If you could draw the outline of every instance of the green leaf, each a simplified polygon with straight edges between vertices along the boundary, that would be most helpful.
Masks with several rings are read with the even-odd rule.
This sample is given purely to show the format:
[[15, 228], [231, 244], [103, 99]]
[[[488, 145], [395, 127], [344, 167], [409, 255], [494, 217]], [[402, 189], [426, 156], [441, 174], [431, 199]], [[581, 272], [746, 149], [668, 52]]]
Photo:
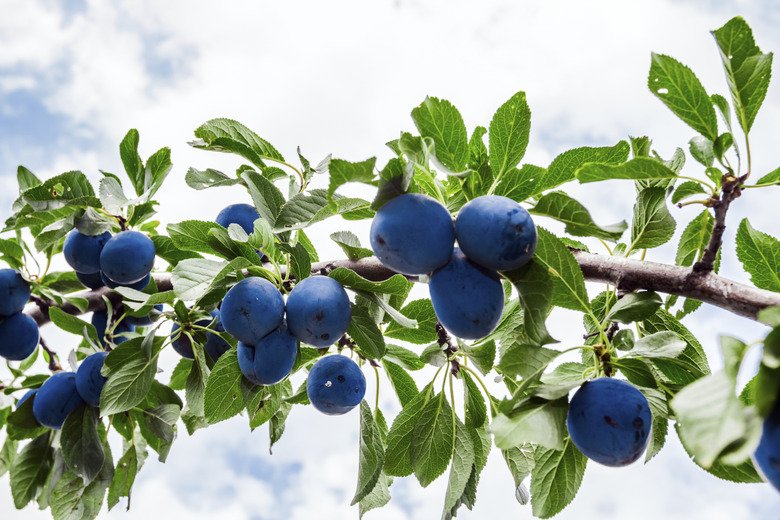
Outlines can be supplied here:
[[206, 385], [204, 401], [204, 411], [205, 417], [209, 424], [214, 424], [232, 417], [244, 410], [241, 388], [242, 373], [238, 364], [237, 351], [234, 347], [220, 357], [210, 374]]
[[149, 192], [148, 198], [152, 196], [157, 192], [164, 182], [169, 173], [172, 168], [171, 155], [171, 151], [169, 147], [164, 147], [151, 155], [147, 161], [145, 171], [145, 190]]
[[457, 109], [448, 101], [428, 96], [421, 105], [412, 110], [412, 117], [421, 136], [431, 138], [435, 144], [434, 149], [435, 156], [444, 167], [451, 172], [458, 173], [466, 170], [469, 155], [468, 138], [466, 129], [461, 116]]
[[649, 179], [673, 179], [678, 177], [677, 173], [656, 159], [647, 157], [638, 157], [622, 164], [616, 165], [593, 163], [586, 163], [577, 170], [575, 175], [581, 184], [612, 179], [632, 179], [636, 180]]
[[459, 349], [474, 365], [484, 376], [493, 369], [496, 353], [496, 349], [495, 342], [491, 340], [476, 346], [470, 346], [464, 342], [459, 342]]
[[234, 120], [223, 118], [216, 118], [205, 123], [195, 130], [195, 136], [204, 141], [197, 141], [190, 143], [195, 148], [240, 154], [259, 168], [264, 168], [263, 158], [280, 162], [284, 161], [283, 156], [271, 145], [245, 126]]
[[623, 357], [612, 361], [611, 364], [616, 368], [632, 383], [637, 386], [651, 388], [657, 387], [656, 379], [649, 362], [639, 358]]
[[384, 469], [386, 474], [394, 476], [410, 476], [414, 471], [410, 458], [412, 439], [416, 432], [416, 423], [421, 416], [426, 403], [435, 401], [429, 399], [431, 388], [430, 384], [409, 402], [396, 417], [387, 436]]
[[710, 371], [704, 351], [701, 345], [686, 327], [665, 310], [659, 309], [655, 316], [644, 320], [643, 325], [644, 332], [648, 334], [665, 331], [671, 331], [675, 333], [687, 343], [686, 347], [677, 359], [686, 362], [688, 366], [681, 366], [664, 359], [654, 359], [654, 363], [666, 377], [670, 378], [673, 382], [684, 385], [691, 382], [705, 374], [709, 375]]
[[780, 168], [777, 168], [768, 174], [760, 178], [755, 184], [769, 184], [776, 183], [780, 182]]
[[645, 457], [645, 462], [650, 461], [661, 449], [665, 443], [668, 430], [668, 424], [670, 415], [665, 393], [651, 388], [644, 388], [640, 387], [639, 389], [647, 399], [649, 404], [652, 417], [652, 429], [649, 443]]
[[736, 240], [737, 246], [737, 255], [746, 270], [751, 276], [751, 280], [756, 287], [780, 293], [780, 240], [756, 230], [750, 224], [745, 217], [738, 228]]
[[120, 144], [120, 156], [126, 172], [134, 188], [136, 195], [140, 196], [144, 193], [145, 171], [143, 162], [138, 152], [139, 138], [139, 132], [135, 129], [131, 129], [125, 136]]
[[523, 404], [510, 416], [502, 414], [497, 415], [490, 424], [490, 430], [494, 435], [494, 442], [499, 449], [506, 449], [527, 443], [531, 443], [557, 450], [564, 450], [564, 440], [566, 436], [566, 416], [568, 408], [567, 398], [550, 401], [533, 398]]
[[626, 141], [621, 141], [611, 147], [582, 147], [566, 151], [557, 156], [550, 165], [546, 172], [537, 183], [534, 189], [534, 194], [553, 188], [575, 179], [577, 170], [587, 163], [597, 163], [615, 166], [625, 163], [628, 158], [629, 146]]
[[538, 240], [534, 260], [543, 266], [552, 275], [553, 283], [553, 289], [552, 304], [578, 311], [589, 312], [589, 304], [583, 275], [580, 267], [575, 258], [565, 245], [551, 233], [543, 228], [537, 227]]
[[658, 294], [652, 291], [633, 292], [626, 294], [616, 302], [609, 311], [603, 322], [617, 322], [629, 324], [635, 321], [641, 321], [655, 314], [662, 304], [662, 299]]
[[640, 338], [634, 342], [634, 347], [624, 356], [629, 357], [654, 358], [677, 358], [687, 347], [686, 343], [677, 333], [670, 331], [662, 331]]
[[676, 204], [685, 199], [692, 196], [702, 194], [707, 195], [701, 184], [693, 181], [686, 181], [679, 185], [675, 190], [671, 198], [672, 203]]
[[402, 407], [404, 407], [418, 395], [418, 390], [414, 379], [402, 368], [398, 365], [384, 358], [383, 365], [386, 373], [398, 397]]
[[391, 344], [386, 344], [386, 353], [384, 357], [385, 361], [389, 359], [405, 369], [414, 371], [422, 368], [426, 365], [417, 354], [405, 348]]
[[526, 478], [531, 475], [532, 470], [535, 464], [534, 459], [534, 454], [535, 448], [529, 444], [524, 446], [514, 447], [502, 451], [502, 454], [513, 479], [516, 488], [520, 486]]
[[475, 458], [473, 442], [471, 436], [466, 428], [460, 420], [456, 416], [455, 425], [455, 437], [453, 447], [452, 462], [447, 489], [445, 495], [444, 509], [444, 514], [456, 508], [457, 503], [460, 499], [464, 492], [472, 472]]
[[[406, 163], [402, 158], [398, 157], [390, 160], [387, 164], [379, 173], [379, 182], [376, 196], [371, 204], [371, 209], [377, 211], [386, 203], [390, 200], [398, 196], [408, 192], [415, 170], [413, 162]], [[405, 133], [401, 136], [409, 135]]]
[[42, 183], [35, 174], [25, 167], [20, 164], [17, 169], [17, 180], [19, 187], [19, 192], [22, 193], [27, 190], [36, 186], [43, 184]]
[[17, 509], [21, 509], [34, 499], [38, 491], [44, 484], [50, 467], [52, 452], [50, 435], [48, 432], [35, 438], [22, 449], [17, 456], [10, 470], [10, 483], [14, 504]]
[[240, 177], [247, 186], [249, 192], [259, 216], [267, 221], [272, 225], [276, 225], [282, 207], [285, 203], [284, 196], [274, 184], [266, 178], [254, 171], [245, 171], [240, 174]]
[[108, 378], [102, 391], [100, 399], [100, 415], [105, 416], [129, 410], [141, 402], [147, 395], [151, 387], [157, 372], [157, 353], [162, 345], [164, 338], [159, 337], [154, 340], [154, 354], [149, 358], [141, 347], [143, 338], [135, 338], [124, 342], [111, 351], [105, 360], [101, 373]]
[[139, 468], [139, 463], [137, 449], [134, 445], [130, 445], [117, 463], [114, 476], [108, 491], [107, 501], [108, 509], [111, 510], [119, 501], [120, 497], [130, 497], [130, 493]]
[[410, 451], [410, 461], [416, 477], [422, 487], [426, 487], [444, 472], [449, 464], [452, 455], [453, 441], [453, 412], [443, 392], [427, 402], [419, 414], [412, 433]]
[[[347, 333], [357, 344], [364, 356], [370, 359], [381, 359], [385, 352], [385, 346], [384, 337], [373, 319], [364, 308], [352, 304], [352, 317], [348, 328]], [[339, 338], [333, 338], [333, 342], [338, 341]]]
[[397, 274], [387, 279], [380, 282], [373, 282], [362, 277], [350, 269], [339, 267], [330, 272], [328, 276], [334, 279], [347, 288], [374, 293], [406, 295], [408, 286], [411, 282], [407, 281], [403, 275]]
[[171, 280], [177, 297], [183, 300], [197, 300], [204, 295], [215, 279], [229, 264], [223, 261], [220, 262], [206, 259], [189, 259], [179, 262], [172, 272]]
[[566, 224], [566, 232], [574, 236], [591, 236], [605, 240], [617, 242], [628, 226], [625, 221], [609, 226], [598, 226], [592, 219], [587, 209], [577, 201], [562, 192], [552, 192], [541, 197], [534, 208], [529, 211], [533, 214], [547, 216]]
[[100, 437], [97, 430], [99, 420], [99, 409], [85, 404], [78, 407], [68, 415], [63, 425], [60, 442], [64, 459], [70, 469], [81, 476], [86, 486], [92, 482], [102, 468], [105, 458]]
[[178, 248], [170, 237], [162, 235], [157, 235], [152, 237], [151, 237], [155, 247], [156, 256], [160, 257], [174, 267], [182, 260], [193, 258], [201, 258], [201, 255], [195, 252], [183, 250]]
[[333, 196], [338, 187], [349, 182], [361, 182], [373, 185], [376, 176], [374, 172], [376, 158], [373, 157], [365, 161], [357, 163], [353, 163], [339, 159], [330, 159], [329, 168], [330, 179], [327, 194], [328, 201], [334, 201]]
[[543, 168], [529, 164], [524, 164], [521, 169], [513, 168], [506, 172], [495, 189], [494, 194], [507, 197], [517, 202], [523, 202], [529, 197], [540, 192], [541, 180], [545, 178], [547, 170]]
[[34, 394], [7, 416], [7, 426], [6, 430], [9, 439], [18, 440], [28, 439], [37, 437], [47, 432], [47, 429], [39, 424], [35, 418], [32, 411], [32, 405], [37, 394]]
[[703, 255], [710, 238], [712, 231], [714, 219], [709, 212], [710, 211], [706, 209], [692, 220], [683, 232], [679, 243], [676, 258], [676, 264], [682, 266], [690, 266]]
[[634, 206], [634, 218], [632, 222], [632, 233], [630, 250], [649, 249], [662, 245], [672, 238], [676, 224], [666, 205], [666, 194], [663, 188], [648, 188], [641, 191]]
[[547, 269], [535, 259], [531, 259], [527, 264], [515, 270], [501, 273], [516, 287], [518, 294], [518, 299], [522, 305], [523, 315], [522, 330], [517, 330], [518, 336], [527, 338], [529, 342], [539, 346], [556, 342], [550, 335], [547, 330], [545, 322], [552, 303], [553, 293], [553, 281]]
[[394, 322], [390, 323], [384, 333], [385, 336], [416, 344], [428, 344], [437, 340], [438, 336], [436, 330], [437, 319], [430, 299], [413, 300], [400, 310], [403, 315], [417, 322], [417, 328], [410, 328], [404, 327]]
[[531, 120], [531, 112], [526, 100], [526, 93], [521, 91], [515, 94], [497, 110], [490, 123], [489, 134], [490, 166], [495, 177], [500, 178], [508, 171], [514, 169], [524, 156], [529, 140]]
[[751, 128], [756, 115], [766, 95], [771, 76], [771, 69], [773, 53], [763, 54], [755, 43], [750, 26], [740, 17], [735, 17], [719, 29], [712, 31], [718, 45], [737, 116], [743, 131], [747, 134]]
[[518, 340], [507, 344], [502, 343], [502, 350], [501, 357], [498, 367], [504, 375], [511, 377], [519, 375], [525, 379], [544, 370], [547, 365], [560, 354], [560, 352], [542, 347], [537, 345], [524, 343]]
[[335, 208], [329, 204], [329, 200], [326, 191], [321, 189], [313, 189], [307, 192], [297, 194], [291, 198], [282, 206], [274, 225], [274, 232], [302, 229], [335, 215], [369, 208], [369, 202], [359, 198], [346, 198], [334, 193], [331, 200], [335, 203]]
[[695, 136], [689, 142], [689, 150], [694, 159], [706, 167], [712, 167], [715, 157], [713, 150], [713, 141], [702, 136]]
[[185, 174], [185, 181], [189, 187], [198, 190], [202, 190], [207, 188], [225, 186], [230, 186], [242, 183], [242, 179], [235, 177], [231, 177], [217, 170], [209, 168], [205, 170], [200, 170], [190, 167]]
[[690, 69], [673, 58], [652, 52], [648, 84], [649, 89], [657, 97], [681, 119], [692, 128], [713, 142], [718, 136], [716, 115], [709, 97], [698, 79]]
[[487, 420], [487, 408], [485, 403], [485, 399], [476, 383], [470, 374], [466, 370], [461, 370], [459, 374], [464, 383], [464, 398], [466, 410], [465, 415], [466, 426], [473, 428], [478, 428], [484, 426]]
[[555, 450], [539, 447], [535, 451], [534, 458], [535, 464], [531, 473], [531, 499], [533, 515], [539, 518], [551, 518], [560, 512], [573, 500], [581, 485], [588, 459], [581, 453], [568, 438], [562, 450]]
[[371, 492], [379, 480], [384, 461], [384, 448], [378, 427], [375, 422], [370, 407], [365, 400], [360, 403], [360, 442], [358, 476], [358, 484], [351, 505], [358, 503]]
[[290, 268], [290, 273], [297, 281], [301, 281], [311, 275], [311, 261], [309, 253], [304, 245], [298, 242], [294, 247], [289, 250]]
[[350, 260], [356, 260], [373, 256], [373, 250], [361, 247], [359, 239], [355, 234], [350, 231], [340, 231], [331, 234], [330, 237], [344, 252]]

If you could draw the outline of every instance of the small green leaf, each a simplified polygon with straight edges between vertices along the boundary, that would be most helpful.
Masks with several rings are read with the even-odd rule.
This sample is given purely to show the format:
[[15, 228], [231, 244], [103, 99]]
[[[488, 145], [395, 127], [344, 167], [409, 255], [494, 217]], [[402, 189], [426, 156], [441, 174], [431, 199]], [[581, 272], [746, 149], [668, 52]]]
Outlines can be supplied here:
[[718, 135], [716, 115], [709, 97], [698, 79], [690, 69], [673, 58], [652, 52], [650, 71], [648, 81], [648, 86], [652, 93], [657, 97], [681, 119], [692, 128], [713, 142]]
[[550, 165], [545, 174], [537, 183], [534, 189], [534, 194], [542, 192], [573, 180], [578, 169], [587, 163], [597, 163], [616, 166], [625, 163], [628, 158], [629, 146], [626, 141], [621, 141], [611, 147], [582, 147], [566, 151], [557, 156]]
[[332, 233], [330, 237], [344, 252], [350, 260], [356, 260], [373, 256], [373, 251], [369, 249], [361, 247], [359, 239], [355, 234], [349, 231], [339, 231], [341, 232]]
[[149, 358], [141, 348], [143, 338], [134, 338], [124, 342], [109, 353], [104, 362], [102, 374], [108, 378], [102, 391], [100, 399], [100, 405], [101, 417], [129, 410], [141, 402], [147, 395], [151, 387], [157, 372], [157, 358], [156, 353], [161, 346], [164, 338], [159, 337], [155, 339], [154, 355]]
[[216, 118], [205, 123], [195, 130], [195, 136], [203, 140], [189, 143], [196, 148], [239, 154], [260, 168], [264, 167], [263, 159], [269, 159], [277, 161], [284, 161], [283, 157], [275, 148], [252, 131], [237, 121], [224, 118]]
[[679, 185], [675, 190], [671, 198], [672, 203], [676, 204], [689, 197], [702, 194], [706, 195], [706, 192], [700, 183], [692, 181], [686, 181]]
[[648, 188], [641, 191], [634, 206], [634, 218], [632, 224], [631, 250], [648, 249], [660, 246], [669, 241], [673, 236], [676, 224], [666, 205], [666, 194], [663, 188]]
[[185, 181], [189, 187], [198, 190], [202, 190], [207, 188], [223, 186], [230, 186], [242, 183], [242, 179], [235, 177], [231, 177], [217, 170], [209, 168], [205, 170], [200, 170], [190, 167], [185, 174]]
[[483, 426], [487, 421], [487, 408], [485, 403], [485, 399], [476, 383], [470, 374], [466, 370], [461, 370], [458, 374], [462, 377], [464, 384], [464, 397], [466, 409], [465, 418], [466, 426], [473, 428], [478, 428]]
[[370, 205], [368, 201], [356, 198], [345, 198], [338, 194], [333, 194], [331, 199], [336, 207], [329, 205], [329, 200], [326, 191], [321, 189], [313, 189], [307, 192], [297, 194], [284, 203], [276, 219], [274, 226], [274, 232], [302, 229], [337, 214], [342, 214], [355, 211], [368, 209]]
[[713, 142], [708, 138], [701, 136], [695, 136], [689, 142], [689, 150], [694, 159], [706, 167], [711, 167], [715, 159], [715, 156], [713, 152]]
[[364, 499], [374, 488], [380, 477], [384, 461], [384, 448], [379, 430], [369, 406], [365, 400], [360, 403], [360, 444], [357, 489], [350, 505], [354, 505]]
[[567, 398], [550, 401], [538, 399], [529, 400], [518, 408], [511, 417], [503, 414], [497, 415], [490, 424], [490, 430], [494, 435], [494, 440], [497, 447], [501, 449], [506, 449], [528, 443], [533, 443], [556, 450], [565, 449], [564, 440], [566, 436], [566, 416], [568, 408]]
[[662, 299], [658, 294], [652, 291], [633, 292], [626, 294], [616, 302], [609, 311], [603, 322], [618, 322], [627, 324], [637, 321], [641, 321], [655, 314], [662, 304]]
[[530, 164], [524, 164], [521, 169], [513, 168], [506, 172], [495, 189], [494, 194], [507, 197], [517, 202], [523, 202], [529, 197], [542, 191], [539, 188], [542, 179], [544, 179], [547, 172], [546, 169]]
[[340, 267], [327, 274], [347, 288], [375, 293], [390, 294], [401, 294], [405, 295], [407, 292], [407, 286], [412, 282], [408, 282], [404, 276], [399, 274], [380, 282], [372, 282], [362, 277], [350, 269]]
[[471, 436], [466, 427], [456, 416], [455, 425], [455, 437], [453, 447], [452, 461], [443, 510], [445, 515], [454, 509], [457, 509], [457, 503], [461, 498], [465, 490], [471, 475], [473, 469], [475, 457], [474, 448]]
[[538, 446], [534, 454], [534, 466], [531, 473], [531, 499], [533, 515], [539, 518], [551, 518], [564, 509], [575, 497], [581, 485], [587, 462], [587, 458], [579, 452], [570, 439], [566, 439], [563, 450], [554, 450]]
[[232, 417], [241, 412], [244, 408], [241, 389], [242, 373], [238, 364], [237, 351], [234, 347], [221, 356], [213, 368], [206, 384], [204, 400], [204, 415], [209, 424], [214, 424]]
[[678, 247], [676, 258], [676, 264], [683, 266], [690, 266], [702, 256], [709, 241], [713, 226], [714, 220], [709, 211], [705, 210], [692, 220], [683, 232]]
[[139, 461], [136, 447], [133, 445], [129, 445], [122, 457], [117, 462], [114, 477], [110, 485], [108, 492], [107, 501], [108, 509], [111, 510], [119, 501], [120, 497], [129, 497], [134, 482], [139, 468]]
[[418, 395], [418, 390], [414, 379], [402, 368], [398, 365], [384, 358], [383, 363], [385, 371], [398, 397], [402, 407], [404, 407]]
[[[385, 344], [383, 335], [377, 326], [374, 320], [363, 307], [352, 305], [352, 317], [348, 328], [347, 333], [355, 342], [358, 346], [363, 355], [370, 359], [381, 359], [385, 352]], [[331, 338], [335, 343], [340, 338]]]
[[329, 165], [330, 180], [327, 192], [327, 197], [329, 202], [334, 200], [333, 196], [338, 187], [349, 182], [360, 182], [373, 185], [376, 176], [374, 172], [376, 158], [373, 157], [365, 161], [357, 163], [353, 163], [339, 159], [331, 159]]
[[771, 291], [780, 292], [780, 241], [769, 235], [756, 230], [750, 224], [746, 217], [741, 223], [737, 232], [737, 255], [746, 270], [751, 276], [751, 280], [757, 287]]
[[546, 268], [552, 276], [553, 282], [553, 291], [552, 304], [574, 310], [587, 312], [589, 308], [588, 299], [583, 276], [581, 269], [575, 258], [565, 245], [551, 233], [543, 228], [537, 226], [538, 240], [534, 260]]
[[395, 322], [390, 323], [384, 333], [385, 336], [416, 344], [428, 344], [437, 340], [436, 324], [437, 320], [431, 301], [429, 299], [413, 300], [400, 310], [401, 314], [417, 322], [417, 328], [407, 328], [400, 325]]
[[410, 457], [411, 464], [415, 474], [421, 486], [426, 487], [442, 474], [446, 469], [452, 457], [453, 440], [453, 414], [444, 392], [428, 400], [418, 416], [411, 436]]
[[415, 371], [424, 367], [425, 363], [421, 360], [419, 356], [410, 350], [393, 344], [386, 344], [386, 353], [384, 359], [388, 359], [396, 363], [407, 370]]
[[489, 134], [490, 166], [495, 177], [500, 178], [507, 172], [515, 168], [524, 156], [529, 140], [531, 120], [531, 112], [527, 102], [525, 92], [517, 92], [497, 110], [490, 123]]
[[557, 341], [549, 335], [545, 322], [550, 309], [553, 297], [553, 281], [548, 271], [538, 260], [533, 259], [518, 269], [502, 273], [518, 290], [518, 298], [522, 305], [523, 311], [523, 317], [522, 330], [516, 331], [520, 336], [524, 336], [532, 343], [540, 346]]
[[401, 411], [395, 419], [387, 436], [384, 471], [389, 475], [396, 476], [410, 476], [414, 471], [410, 458], [410, 454], [412, 439], [415, 434], [416, 424], [422, 413], [423, 409], [429, 401], [431, 390], [430, 384], [414, 397]]
[[48, 432], [35, 438], [22, 449], [17, 456], [10, 470], [10, 483], [14, 504], [17, 509], [21, 509], [34, 499], [39, 488], [43, 485], [49, 470], [52, 456], [51, 437]]
[[591, 236], [605, 240], [618, 241], [627, 227], [625, 221], [609, 226], [598, 226], [592, 219], [587, 209], [577, 201], [562, 192], [552, 192], [541, 197], [534, 208], [529, 211], [533, 214], [547, 216], [566, 224], [566, 232], [575, 236]]
[[64, 459], [70, 469], [83, 478], [85, 485], [91, 483], [101, 470], [105, 458], [100, 438], [97, 429], [99, 421], [99, 409], [85, 404], [78, 407], [69, 414], [62, 427], [60, 442]]
[[412, 117], [421, 136], [432, 139], [435, 145], [433, 151], [435, 156], [444, 167], [451, 172], [457, 173], [466, 170], [469, 155], [468, 138], [466, 129], [461, 116], [457, 109], [448, 101], [428, 96], [421, 105], [412, 110]]
[[632, 179], [636, 180], [649, 179], [673, 179], [678, 177], [677, 173], [655, 158], [643, 157], [637, 157], [629, 161], [618, 165], [613, 165], [594, 163], [586, 163], [577, 170], [575, 174], [576, 178], [582, 183], [587, 183], [613, 179]]

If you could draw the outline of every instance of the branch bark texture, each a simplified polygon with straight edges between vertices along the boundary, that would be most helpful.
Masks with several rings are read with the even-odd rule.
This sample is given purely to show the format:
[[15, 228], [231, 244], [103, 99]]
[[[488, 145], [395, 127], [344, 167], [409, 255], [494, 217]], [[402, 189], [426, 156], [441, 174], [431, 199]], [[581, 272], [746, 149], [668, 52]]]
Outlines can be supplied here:
[[[573, 254], [580, 266], [587, 281], [606, 283], [627, 291], [644, 289], [696, 299], [756, 321], [758, 312], [768, 307], [780, 305], [780, 293], [760, 289], [733, 281], [717, 275], [710, 271], [698, 272], [691, 268], [611, 256], [594, 254], [574, 249]], [[325, 275], [339, 267], [350, 268], [363, 277], [372, 281], [381, 281], [397, 274], [381, 264], [375, 257], [357, 260], [337, 260], [312, 264], [312, 274]], [[89, 303], [86, 313], [105, 309], [104, 295], [116, 306], [121, 303], [121, 295], [106, 288], [95, 290], [82, 292], [76, 295], [87, 299]], [[39, 326], [49, 322], [48, 306], [30, 303], [25, 311], [36, 320]], [[154, 277], [160, 291], [172, 290], [172, 285], [169, 273], [158, 273]], [[60, 308], [69, 314], [78, 315], [83, 314], [77, 307], [66, 303]], [[419, 277], [406, 277], [413, 281], [419, 281]]]

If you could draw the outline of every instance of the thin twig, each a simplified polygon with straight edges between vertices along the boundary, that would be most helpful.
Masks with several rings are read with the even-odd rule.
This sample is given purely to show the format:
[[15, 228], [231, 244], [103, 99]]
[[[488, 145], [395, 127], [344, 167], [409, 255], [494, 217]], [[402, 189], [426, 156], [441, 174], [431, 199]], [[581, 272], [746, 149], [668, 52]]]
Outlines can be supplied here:
[[49, 370], [53, 372], [62, 371], [63, 369], [59, 363], [57, 354], [48, 347], [44, 339], [40, 336], [39, 341], [41, 348], [48, 354], [49, 358]]
[[714, 199], [712, 205], [715, 215], [715, 220], [711, 236], [700, 261], [694, 264], [693, 269], [693, 273], [706, 273], [712, 271], [719, 250], [722, 244], [722, 237], [725, 230], [725, 225], [726, 215], [732, 201], [740, 196], [745, 176], [737, 178], [730, 174], [725, 174], [722, 180], [722, 194], [720, 199]]

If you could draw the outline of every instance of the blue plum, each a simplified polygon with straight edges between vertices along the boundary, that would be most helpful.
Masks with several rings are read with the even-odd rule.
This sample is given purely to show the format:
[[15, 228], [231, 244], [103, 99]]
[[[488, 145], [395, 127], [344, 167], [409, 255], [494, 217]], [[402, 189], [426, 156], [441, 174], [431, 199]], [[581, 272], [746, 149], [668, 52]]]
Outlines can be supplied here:
[[[145, 327], [150, 325], [153, 323], [152, 316], [153, 310], [147, 315], [138, 317], [127, 315], [124, 319], [125, 322], [136, 327]], [[163, 304], [159, 304], [154, 306], [154, 310], [158, 313], [162, 312], [163, 308]]]
[[74, 228], [69, 232], [64, 241], [63, 252], [66, 261], [76, 272], [84, 274], [94, 274], [100, 272], [100, 258], [101, 252], [105, 244], [112, 237], [111, 233], [107, 231], [99, 235], [93, 236], [83, 234]]
[[21, 312], [28, 301], [30, 297], [31, 291], [29, 283], [24, 279], [18, 271], [11, 269], [0, 269], [0, 317], [5, 316], [9, 316]]
[[444, 206], [426, 195], [407, 193], [394, 198], [381, 207], [373, 219], [370, 231], [370, 241], [372, 250], [383, 265], [397, 272], [410, 275], [427, 274], [444, 265], [449, 261], [455, 240], [455, 235], [452, 217]]
[[499, 323], [504, 308], [504, 293], [500, 278], [497, 274], [471, 261], [456, 247], [450, 261], [446, 266], [434, 272], [430, 278], [429, 289], [431, 300], [437, 317], [444, 327], [455, 336], [466, 339], [480, 339], [491, 333]]
[[776, 489], [780, 492], [780, 399], [778, 399], [769, 415], [764, 419], [762, 430], [762, 435], [758, 446], [754, 454], [754, 459], [758, 469], [766, 481], [770, 483]]
[[[218, 335], [211, 333], [207, 333], [207, 337], [204, 349], [211, 359], [216, 362], [223, 353], [230, 349], [230, 345]], [[182, 333], [172, 344], [174, 350], [183, 357], [189, 359], [194, 359], [193, 345], [189, 337]], [[211, 319], [201, 319], [194, 323], [200, 326], [207, 326], [216, 318], [217, 320], [212, 329], [218, 332], [225, 332], [220, 320], [220, 312], [216, 309], [210, 312]], [[179, 323], [174, 323], [171, 332], [173, 335], [180, 327]]]
[[15, 361], [20, 361], [25, 359], [33, 353], [39, 342], [39, 330], [36, 321], [28, 315], [22, 313], [18, 313], [4, 319], [0, 325], [0, 356], [8, 360]]
[[284, 315], [284, 301], [277, 287], [267, 280], [256, 277], [252, 277], [240, 281], [229, 290], [224, 298], [220, 308], [220, 313], [223, 329], [238, 340], [251, 345], [255, 345], [270, 332], [280, 326]]
[[101, 370], [108, 352], [101, 352], [92, 354], [85, 358], [79, 367], [76, 373], [76, 388], [81, 398], [88, 404], [95, 407], [99, 406], [101, 393], [107, 378], [101, 375]]
[[103, 279], [100, 272], [89, 274], [87, 274], [76, 272], [76, 276], [79, 281], [86, 287], [90, 289], [97, 289], [105, 286]]
[[366, 382], [365, 377], [357, 364], [346, 356], [336, 354], [320, 358], [314, 365], [309, 373], [307, 381], [307, 391], [310, 402], [317, 410], [328, 415], [341, 415], [350, 411], [362, 401], [366, 390]]
[[104, 246], [100, 254], [100, 271], [110, 280], [121, 285], [127, 285], [141, 280], [149, 274], [153, 268], [156, 250], [153, 242], [149, 237], [139, 231], [123, 231], [110, 238]]
[[120, 286], [142, 291], [148, 286], [151, 280], [151, 274], [147, 273], [142, 279], [136, 282], [132, 283], [121, 283], [115, 282], [109, 278], [101, 271], [99, 274], [101, 278], [103, 285], [111, 289], [115, 289]]
[[76, 374], [72, 372], [58, 372], [50, 377], [43, 383], [33, 401], [33, 415], [40, 424], [46, 427], [59, 430], [70, 413], [76, 408], [84, 403], [76, 388]]
[[238, 224], [247, 234], [251, 234], [254, 230], [254, 221], [260, 218], [258, 213], [254, 207], [248, 204], [239, 203], [230, 205], [221, 210], [214, 222], [227, 229], [231, 223]]
[[537, 240], [537, 231], [529, 212], [516, 202], [506, 197], [491, 195], [478, 197], [470, 201], [461, 208], [455, 222], [455, 232], [459, 247], [473, 261], [492, 270], [499, 271], [517, 269], [529, 261], [535, 252]]
[[[108, 322], [108, 314], [104, 311], [98, 311], [93, 313], [91, 320], [92, 325], [95, 326], [100, 344], [101, 346], [105, 347], [105, 338]], [[117, 345], [127, 340], [128, 338], [115, 335], [126, 332], [134, 332], [135, 327], [122, 320], [117, 325], [114, 329], [112, 338], [112, 342]]]
[[27, 400], [38, 392], [38, 389], [34, 389], [26, 392], [18, 401], [16, 405], [16, 409], [19, 409], [26, 400]]
[[239, 342], [237, 352], [240, 369], [246, 378], [257, 385], [272, 385], [280, 382], [289, 374], [294, 364], [297, 353], [297, 339], [289, 333], [287, 324], [283, 321], [281, 326], [264, 337], [258, 344], [254, 346]]
[[351, 307], [348, 295], [340, 283], [331, 278], [323, 276], [311, 276], [296, 284], [288, 297], [286, 310], [287, 314], [287, 322], [291, 332], [301, 342], [317, 347], [328, 347], [340, 339], [348, 329], [351, 318]]
[[644, 395], [632, 385], [624, 381], [603, 377], [583, 384], [571, 400], [567, 417], [567, 428], [573, 443], [587, 458], [604, 465], [614, 467], [626, 466], [638, 460], [649, 444], [652, 418], [648, 402]]

